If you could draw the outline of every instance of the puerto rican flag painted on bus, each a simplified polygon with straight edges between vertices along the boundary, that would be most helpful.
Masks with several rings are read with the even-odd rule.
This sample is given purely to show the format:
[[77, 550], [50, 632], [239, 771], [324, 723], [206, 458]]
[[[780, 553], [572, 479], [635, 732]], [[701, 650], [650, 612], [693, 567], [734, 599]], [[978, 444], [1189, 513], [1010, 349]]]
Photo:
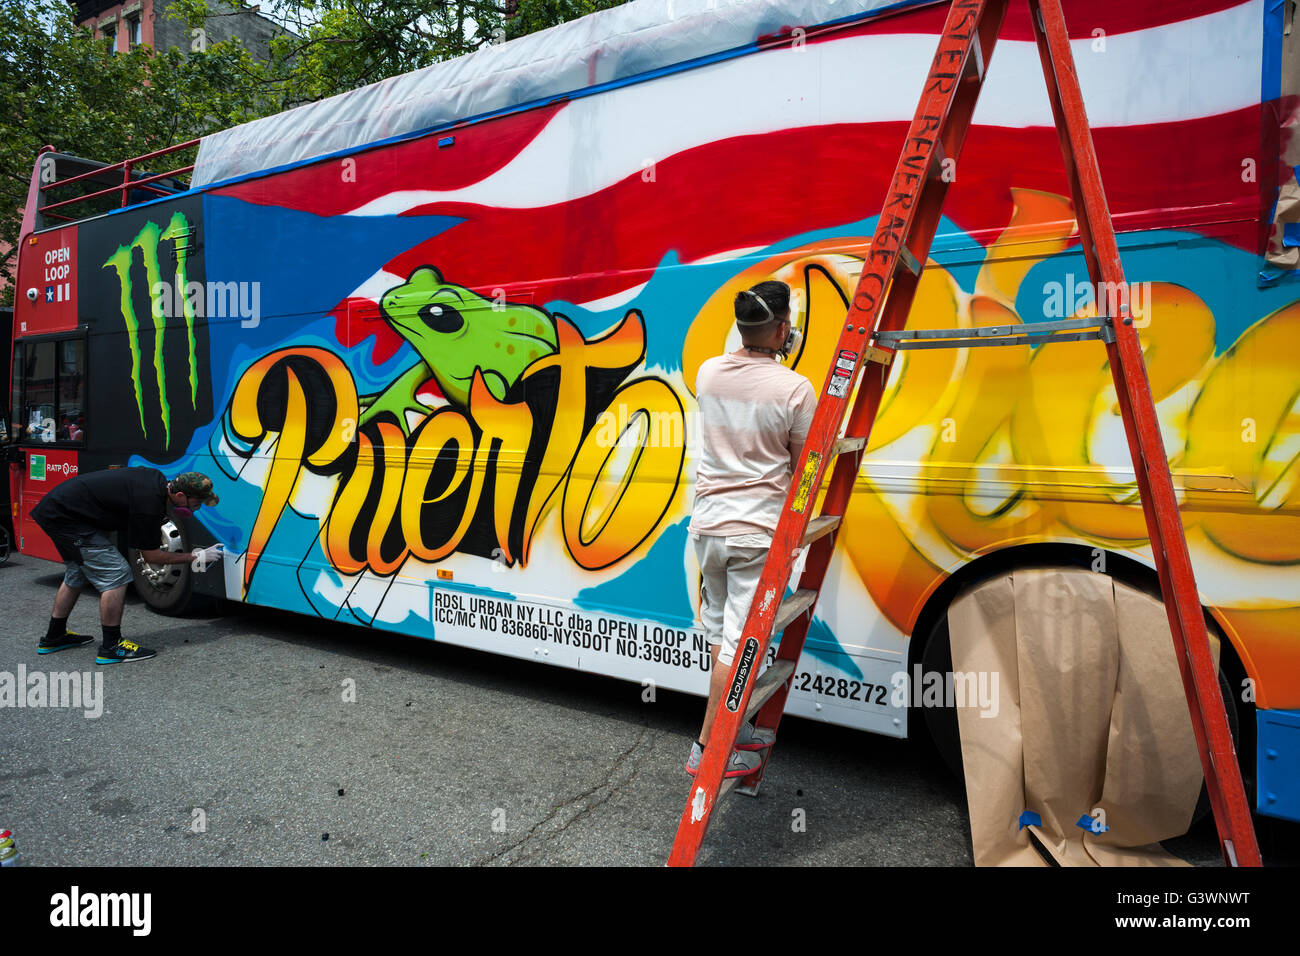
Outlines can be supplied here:
[[[379, 297], [421, 265], [434, 264], [448, 277], [483, 294], [524, 288], [534, 304], [563, 301], [597, 307], [627, 300], [664, 264], [715, 261], [876, 215], [928, 70], [947, 3], [877, 17], [853, 27], [588, 96], [558, 102], [430, 136], [219, 188], [216, 194], [328, 216], [448, 216], [462, 222], [384, 263], [337, 308], [339, 339], [349, 346], [376, 334], [374, 360], [381, 363], [402, 345], [374, 308]], [[1065, 13], [1112, 214], [1119, 231], [1160, 228], [1174, 210], [1181, 225], [1203, 223], [1207, 233], [1246, 251], [1262, 251], [1277, 172], [1278, 145], [1260, 139], [1289, 105], [1263, 101], [1265, 0], [1187, 0], [1178, 4], [1104, 0], [1066, 0]], [[1008, 14], [945, 209], [949, 240], [987, 244], [1011, 218], [1013, 187], [1070, 193], [1026, 7], [1016, 3]], [[356, 322], [357, 305], [368, 305], [374, 321]], [[354, 162], [341, 185], [339, 164]]]

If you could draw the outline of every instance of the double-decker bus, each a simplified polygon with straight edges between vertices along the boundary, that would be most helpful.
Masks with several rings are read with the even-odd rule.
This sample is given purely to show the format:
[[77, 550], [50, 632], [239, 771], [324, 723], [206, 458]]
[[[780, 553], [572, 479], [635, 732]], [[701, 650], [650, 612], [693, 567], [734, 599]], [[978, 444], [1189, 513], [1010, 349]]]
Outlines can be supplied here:
[[[137, 590], [153, 608], [178, 613], [197, 595], [257, 604], [702, 694], [710, 661], [698, 622], [698, 573], [688, 531], [697, 448], [693, 389], [700, 362], [734, 345], [734, 293], [768, 278], [789, 282], [805, 343], [790, 364], [820, 386], [948, 5], [880, 0], [707, 3], [645, 0], [201, 139], [193, 169], [171, 169], [170, 153], [109, 165], [46, 151], [36, 160], [21, 242], [12, 359], [10, 476], [17, 547], [26, 555], [56, 557], [29, 512], [48, 489], [82, 471], [139, 464], [212, 475], [221, 504], [164, 531], [164, 546], [181, 550], [220, 541], [229, 555], [218, 574], [134, 562]], [[1205, 610], [1221, 640], [1223, 682], [1242, 713], [1241, 750], [1271, 752], [1258, 810], [1300, 820], [1300, 290], [1291, 271], [1266, 259], [1293, 100], [1282, 92], [1283, 12], [1266, 0], [1193, 0], [1178, 4], [1073, 0], [1065, 11]], [[901, 738], [923, 722], [891, 693], [898, 672], [944, 658], [947, 608], [964, 587], [1005, 571], [1078, 564], [1152, 588], [1150, 550], [1103, 350], [1092, 343], [908, 353], [893, 374], [789, 697], [792, 714]], [[1089, 287], [1027, 10], [1012, 5], [911, 316], [917, 327], [1029, 324], [1085, 314], [1106, 293]]]

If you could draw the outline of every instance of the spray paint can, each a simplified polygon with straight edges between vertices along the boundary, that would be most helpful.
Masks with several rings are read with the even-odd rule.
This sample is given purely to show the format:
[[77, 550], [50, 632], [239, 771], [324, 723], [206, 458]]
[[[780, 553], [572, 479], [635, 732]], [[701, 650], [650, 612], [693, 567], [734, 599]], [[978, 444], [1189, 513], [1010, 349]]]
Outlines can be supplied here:
[[18, 865], [19, 856], [10, 829], [0, 829], [0, 865], [5, 867]]

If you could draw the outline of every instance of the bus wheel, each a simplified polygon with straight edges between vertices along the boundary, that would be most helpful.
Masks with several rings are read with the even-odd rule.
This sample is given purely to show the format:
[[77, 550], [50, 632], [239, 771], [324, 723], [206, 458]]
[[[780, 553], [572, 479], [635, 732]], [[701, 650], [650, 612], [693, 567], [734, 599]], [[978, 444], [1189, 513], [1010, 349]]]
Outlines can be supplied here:
[[[965, 780], [958, 720], [956, 709], [945, 705], [923, 707], [925, 724], [936, 749], [944, 763], [963, 785]], [[951, 646], [946, 612], [939, 617], [927, 638], [921, 658], [922, 671], [927, 674], [933, 672], [946, 675], [952, 671]], [[1220, 690], [1225, 702], [1231, 736], [1240, 756], [1240, 716], [1235, 705], [1236, 699], [1223, 668], [1224, 653], [1221, 648], [1218, 675]], [[1192, 820], [1192, 826], [1203, 819], [1211, 810], [1208, 793], [1203, 783]], [[1227, 640], [1211, 625], [1207, 624], [1219, 639], [1223, 648]], [[1249, 792], [1253, 781], [1248, 778], [1245, 782]], [[914, 712], [909, 719], [909, 724], [915, 716]], [[1160, 598], [1151, 596], [1154, 601]]]
[[[162, 614], [179, 616], [189, 610], [192, 598], [193, 572], [188, 564], [154, 565], [144, 560], [138, 549], [131, 548], [128, 554], [128, 560], [132, 568], [136, 592], [148, 606]], [[189, 548], [184, 531], [169, 519], [162, 526], [161, 549], [175, 553], [189, 552]]]

